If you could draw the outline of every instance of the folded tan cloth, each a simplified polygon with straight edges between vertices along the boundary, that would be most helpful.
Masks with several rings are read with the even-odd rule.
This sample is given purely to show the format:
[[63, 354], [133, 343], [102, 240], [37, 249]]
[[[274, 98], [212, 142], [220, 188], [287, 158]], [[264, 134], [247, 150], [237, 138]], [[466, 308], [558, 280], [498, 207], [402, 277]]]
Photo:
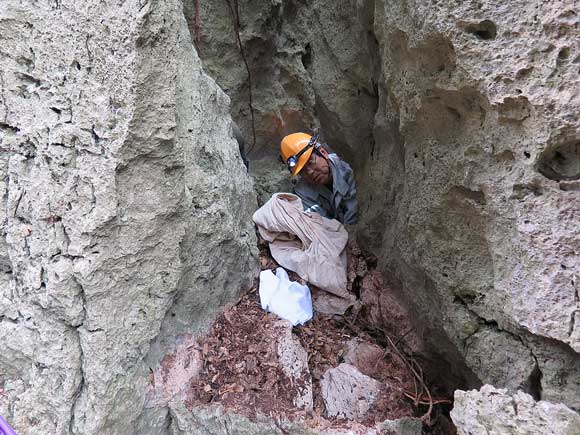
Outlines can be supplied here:
[[343, 225], [337, 220], [325, 218], [316, 213], [304, 213], [301, 199], [297, 195], [286, 193], [275, 193], [268, 202], [254, 213], [253, 220], [257, 225], [262, 238], [269, 242], [272, 256], [283, 267], [295, 272], [302, 278], [321, 289], [342, 297], [347, 297], [348, 293], [346, 289], [347, 279], [347, 270], [346, 246], [348, 239], [348, 235]]

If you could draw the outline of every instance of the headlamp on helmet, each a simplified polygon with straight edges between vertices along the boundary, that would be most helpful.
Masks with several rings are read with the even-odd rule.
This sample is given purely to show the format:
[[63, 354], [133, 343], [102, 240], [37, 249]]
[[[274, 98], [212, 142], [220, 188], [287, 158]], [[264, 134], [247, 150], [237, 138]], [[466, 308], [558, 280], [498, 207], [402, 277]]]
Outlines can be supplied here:
[[321, 145], [318, 141], [319, 137], [316, 132], [311, 138], [306, 146], [297, 153], [289, 157], [286, 162], [288, 168], [291, 173], [293, 173], [293, 170], [297, 164], [299, 159], [306, 151], [312, 147], [314, 151], [318, 150]]

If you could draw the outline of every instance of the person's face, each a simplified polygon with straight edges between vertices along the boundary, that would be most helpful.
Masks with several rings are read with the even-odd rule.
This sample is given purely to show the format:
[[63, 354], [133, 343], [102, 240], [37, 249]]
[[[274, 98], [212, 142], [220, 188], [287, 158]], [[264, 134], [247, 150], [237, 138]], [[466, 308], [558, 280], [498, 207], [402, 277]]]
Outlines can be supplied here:
[[317, 185], [324, 185], [329, 183], [331, 178], [331, 169], [328, 160], [328, 154], [325, 149], [320, 149], [320, 154], [313, 151], [307, 163], [300, 172], [300, 175], [309, 183]]

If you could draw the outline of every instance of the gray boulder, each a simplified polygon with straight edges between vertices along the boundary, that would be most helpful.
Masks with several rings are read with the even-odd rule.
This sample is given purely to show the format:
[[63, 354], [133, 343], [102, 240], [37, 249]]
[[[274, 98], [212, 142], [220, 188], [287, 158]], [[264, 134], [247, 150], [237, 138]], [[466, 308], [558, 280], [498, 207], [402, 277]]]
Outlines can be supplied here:
[[352, 420], [361, 420], [379, 397], [381, 390], [381, 383], [374, 379], [361, 373], [357, 368], [349, 364], [343, 363], [337, 367], [330, 369], [325, 373], [321, 381], [321, 391], [328, 416]]

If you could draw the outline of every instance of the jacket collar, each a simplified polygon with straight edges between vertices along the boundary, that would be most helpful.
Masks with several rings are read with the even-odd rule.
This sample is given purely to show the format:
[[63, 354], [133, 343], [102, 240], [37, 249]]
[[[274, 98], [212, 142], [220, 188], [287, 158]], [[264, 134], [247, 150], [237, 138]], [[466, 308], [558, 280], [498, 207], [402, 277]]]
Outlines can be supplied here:
[[345, 178], [341, 166], [342, 162], [336, 153], [329, 153], [329, 159], [331, 166], [333, 182], [333, 191], [338, 192], [343, 196], [347, 194], [349, 187], [345, 180]]

